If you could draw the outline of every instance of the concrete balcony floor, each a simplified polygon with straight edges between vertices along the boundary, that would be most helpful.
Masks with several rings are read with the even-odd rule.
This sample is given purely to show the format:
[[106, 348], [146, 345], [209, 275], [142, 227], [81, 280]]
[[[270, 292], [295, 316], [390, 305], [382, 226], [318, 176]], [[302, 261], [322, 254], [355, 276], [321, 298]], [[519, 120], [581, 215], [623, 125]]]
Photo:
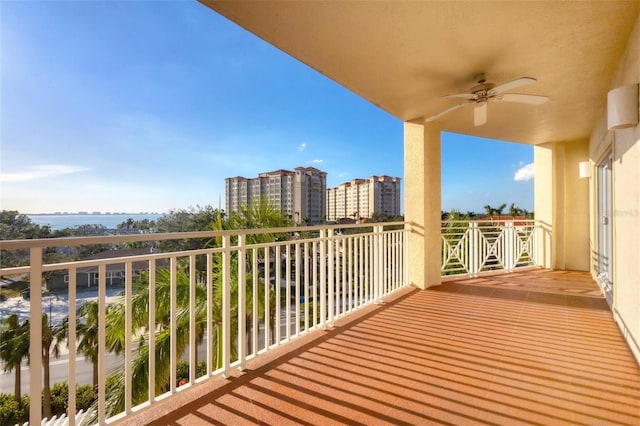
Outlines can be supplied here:
[[247, 370], [229, 379], [214, 379], [179, 393], [176, 397], [127, 419], [125, 423], [138, 424], [145, 423], [179, 425], [215, 424], [220, 425], [260, 424], [275, 425], [298, 424], [368, 424], [448, 424], [453, 425], [488, 424], [601, 425], [605, 424], [640, 425], [640, 369], [622, 338], [604, 298], [587, 273], [559, 271], [533, 270], [525, 272], [451, 281], [425, 291], [406, 289], [383, 304], [363, 309], [354, 317], [336, 322], [334, 329], [311, 333], [257, 363], [249, 364]]

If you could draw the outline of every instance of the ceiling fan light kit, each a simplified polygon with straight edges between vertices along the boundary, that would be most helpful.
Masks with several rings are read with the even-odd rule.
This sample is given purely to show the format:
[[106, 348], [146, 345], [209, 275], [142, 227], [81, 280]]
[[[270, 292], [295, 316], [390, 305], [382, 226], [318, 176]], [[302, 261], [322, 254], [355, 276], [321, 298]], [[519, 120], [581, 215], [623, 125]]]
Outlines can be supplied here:
[[511, 102], [537, 105], [541, 105], [550, 99], [545, 96], [525, 94], [505, 93], [507, 91], [533, 83], [537, 81], [534, 77], [524, 77], [498, 85], [486, 82], [486, 78], [484, 74], [480, 74], [475, 77], [478, 84], [470, 89], [468, 93], [456, 94], [441, 96], [445, 98], [462, 98], [468, 101], [454, 106], [426, 119], [425, 122], [431, 122], [450, 112], [469, 104], [475, 104], [474, 111], [474, 125], [479, 126], [484, 125], [487, 121], [487, 104], [494, 101]]

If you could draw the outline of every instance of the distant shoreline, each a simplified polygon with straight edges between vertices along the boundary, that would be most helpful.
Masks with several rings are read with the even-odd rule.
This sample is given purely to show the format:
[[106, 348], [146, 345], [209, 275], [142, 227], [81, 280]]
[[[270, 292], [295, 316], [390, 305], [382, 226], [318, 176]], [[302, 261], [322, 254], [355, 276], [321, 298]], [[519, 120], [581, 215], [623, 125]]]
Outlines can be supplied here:
[[25, 213], [25, 215], [30, 216], [63, 216], [84, 215], [82, 216], [91, 215], [96, 215], [94, 216], [103, 215], [133, 215], [137, 216], [144, 215], [162, 215], [162, 213], [154, 212], [54, 212], [52, 213]]
[[110, 229], [115, 229], [121, 224], [131, 219], [135, 221], [149, 220], [152, 221], [158, 220], [164, 214], [152, 213], [60, 213], [44, 214], [25, 214], [37, 225], [50, 227], [53, 231], [85, 225], [100, 225]]

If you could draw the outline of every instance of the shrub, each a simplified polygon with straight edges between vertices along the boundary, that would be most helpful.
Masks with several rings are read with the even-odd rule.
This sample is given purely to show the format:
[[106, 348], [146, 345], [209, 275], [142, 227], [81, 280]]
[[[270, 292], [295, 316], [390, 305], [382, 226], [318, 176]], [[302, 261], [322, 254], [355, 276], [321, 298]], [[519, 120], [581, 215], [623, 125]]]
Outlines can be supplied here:
[[51, 403], [52, 415], [59, 415], [65, 413], [68, 406], [68, 385], [65, 381], [60, 383], [55, 383], [51, 389]]
[[13, 394], [0, 393], [0, 425], [11, 425], [24, 423], [28, 421], [29, 411], [29, 396], [23, 396], [20, 402], [16, 402]]
[[[64, 382], [55, 383], [51, 389], [51, 401], [52, 415], [60, 415], [67, 412], [68, 406], [68, 399], [69, 395], [68, 390], [68, 383]], [[76, 386], [76, 410], [87, 410], [97, 399], [97, 395], [94, 389], [91, 385]], [[0, 425], [6, 424], [1, 422], [0, 421]], [[27, 408], [27, 418], [28, 416], [28, 406]]]
[[[178, 362], [176, 369], [176, 377], [178, 385], [186, 383], [189, 381], [189, 362], [182, 360]], [[196, 377], [200, 377], [206, 375], [207, 372], [206, 361], [202, 360], [197, 363], [196, 372]]]
[[97, 395], [92, 385], [84, 385], [76, 388], [76, 406], [78, 410], [87, 410], [97, 399]]

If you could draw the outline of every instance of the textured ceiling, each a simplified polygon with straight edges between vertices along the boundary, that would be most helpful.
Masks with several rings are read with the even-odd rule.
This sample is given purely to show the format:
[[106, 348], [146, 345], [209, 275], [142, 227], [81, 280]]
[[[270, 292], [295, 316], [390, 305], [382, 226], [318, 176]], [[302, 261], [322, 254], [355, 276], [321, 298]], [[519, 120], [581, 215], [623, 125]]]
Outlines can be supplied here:
[[476, 128], [473, 124], [473, 108], [470, 104], [438, 119], [443, 130], [472, 135], [532, 144], [554, 141], [570, 141], [588, 137], [597, 118], [603, 110], [607, 92], [639, 11], [640, 1], [566, 2], [495, 2], [369, 1], [365, 2], [307, 1], [224, 1], [202, 0], [205, 4], [256, 35], [320, 72], [403, 121], [422, 120], [456, 104], [461, 100], [440, 98], [446, 94], [465, 92], [475, 84], [474, 75], [485, 72], [488, 81], [497, 84], [525, 76], [537, 78], [539, 82], [513, 91], [550, 96], [551, 100], [542, 106], [495, 102], [489, 103], [488, 124]]

